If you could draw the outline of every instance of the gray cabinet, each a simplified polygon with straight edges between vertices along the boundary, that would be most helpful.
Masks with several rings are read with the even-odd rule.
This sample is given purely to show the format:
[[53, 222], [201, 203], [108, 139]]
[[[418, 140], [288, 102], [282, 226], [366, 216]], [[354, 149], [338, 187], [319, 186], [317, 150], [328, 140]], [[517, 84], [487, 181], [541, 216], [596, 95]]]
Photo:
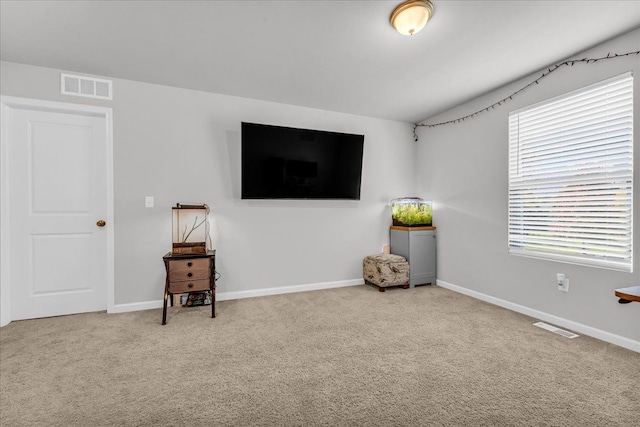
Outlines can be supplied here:
[[390, 229], [390, 239], [391, 253], [405, 257], [409, 263], [410, 267], [410, 287], [413, 288], [417, 285], [428, 284], [436, 284], [436, 231], [435, 227], [408, 227], [392, 226]]

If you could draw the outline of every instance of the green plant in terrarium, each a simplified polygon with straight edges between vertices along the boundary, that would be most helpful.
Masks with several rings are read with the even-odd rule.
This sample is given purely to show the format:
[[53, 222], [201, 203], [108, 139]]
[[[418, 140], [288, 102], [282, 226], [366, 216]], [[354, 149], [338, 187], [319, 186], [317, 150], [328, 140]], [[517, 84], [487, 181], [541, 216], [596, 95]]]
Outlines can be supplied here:
[[392, 208], [392, 217], [394, 225], [405, 226], [432, 226], [432, 207], [431, 203], [418, 198], [405, 198], [403, 199], [396, 199], [391, 202]]

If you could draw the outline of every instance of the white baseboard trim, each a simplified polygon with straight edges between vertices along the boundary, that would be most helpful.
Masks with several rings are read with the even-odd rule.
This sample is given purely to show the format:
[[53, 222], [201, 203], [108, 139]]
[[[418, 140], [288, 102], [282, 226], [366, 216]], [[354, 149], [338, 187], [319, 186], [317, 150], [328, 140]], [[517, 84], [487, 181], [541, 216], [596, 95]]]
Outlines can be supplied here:
[[444, 288], [502, 307], [561, 327], [622, 347], [640, 353], [640, 342], [579, 323], [511, 302], [452, 284], [438, 279], [435, 284]]
[[[216, 301], [221, 301], [248, 298], [273, 295], [319, 290], [360, 285], [364, 284], [363, 279], [353, 279], [343, 281], [327, 282], [299, 285], [278, 287], [243, 291], [227, 292], [216, 293]], [[115, 304], [112, 309], [107, 313], [120, 313], [161, 308], [163, 307], [163, 300], [150, 301], [134, 303], [120, 304]]]
[[110, 314], [117, 313], [121, 313], [144, 310], [162, 308], [163, 306], [163, 300], [158, 300], [154, 301], [150, 301], [133, 303], [119, 304], [114, 304], [113, 308], [107, 311]]
[[226, 292], [216, 293], [216, 300], [220, 301], [265, 296], [301, 292], [352, 286], [365, 284], [363, 279], [353, 279], [349, 280], [330, 282], [324, 282], [300, 285], [278, 287], [252, 290], [244, 291]]

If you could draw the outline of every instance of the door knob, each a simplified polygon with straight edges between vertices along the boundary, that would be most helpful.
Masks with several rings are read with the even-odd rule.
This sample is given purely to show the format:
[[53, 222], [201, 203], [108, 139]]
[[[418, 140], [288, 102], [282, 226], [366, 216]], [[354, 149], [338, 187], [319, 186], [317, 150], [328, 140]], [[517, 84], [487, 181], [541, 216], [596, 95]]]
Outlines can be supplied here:
[[103, 220], [98, 220], [96, 223], [97, 226], [100, 227], [104, 227], [106, 224], [107, 223]]

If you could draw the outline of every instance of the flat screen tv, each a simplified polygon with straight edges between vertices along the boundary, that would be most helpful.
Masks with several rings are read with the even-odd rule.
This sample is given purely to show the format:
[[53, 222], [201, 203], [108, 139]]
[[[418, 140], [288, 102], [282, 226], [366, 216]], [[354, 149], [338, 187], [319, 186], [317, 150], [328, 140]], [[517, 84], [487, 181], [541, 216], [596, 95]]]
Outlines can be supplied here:
[[364, 136], [360, 135], [250, 123], [243, 122], [241, 138], [241, 177], [242, 199], [336, 199], [359, 200], [360, 194]]

